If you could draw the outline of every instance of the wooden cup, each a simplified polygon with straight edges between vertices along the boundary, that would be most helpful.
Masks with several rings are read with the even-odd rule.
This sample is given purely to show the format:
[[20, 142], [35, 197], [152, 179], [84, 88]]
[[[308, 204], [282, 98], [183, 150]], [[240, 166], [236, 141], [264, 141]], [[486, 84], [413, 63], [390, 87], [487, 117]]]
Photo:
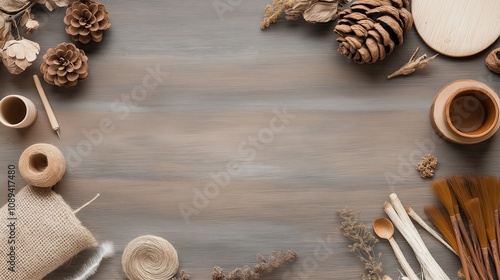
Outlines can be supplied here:
[[0, 100], [0, 122], [8, 127], [15, 128], [23, 128], [28, 127], [32, 125], [36, 119], [37, 115], [37, 109], [35, 105], [32, 101], [25, 97], [20, 95], [9, 95]]
[[488, 139], [493, 136], [500, 126], [500, 100], [497, 94], [489, 87], [483, 83], [473, 80], [458, 80], [447, 85], [439, 91], [434, 100], [430, 113], [431, 123], [436, 132], [443, 138], [448, 141], [460, 144], [472, 144], [479, 143]]

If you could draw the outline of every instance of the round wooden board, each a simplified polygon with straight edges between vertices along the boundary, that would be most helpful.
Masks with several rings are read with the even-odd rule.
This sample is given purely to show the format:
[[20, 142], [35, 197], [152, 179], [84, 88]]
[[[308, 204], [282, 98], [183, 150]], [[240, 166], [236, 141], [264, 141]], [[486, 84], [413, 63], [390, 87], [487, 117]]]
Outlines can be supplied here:
[[415, 27], [420, 36], [429, 47], [442, 54], [454, 57], [461, 57], [473, 55], [480, 52], [485, 49], [496, 41], [500, 35], [500, 0], [483, 0], [479, 1], [469, 0], [442, 0], [438, 1], [430, 0], [412, 0], [412, 11]]

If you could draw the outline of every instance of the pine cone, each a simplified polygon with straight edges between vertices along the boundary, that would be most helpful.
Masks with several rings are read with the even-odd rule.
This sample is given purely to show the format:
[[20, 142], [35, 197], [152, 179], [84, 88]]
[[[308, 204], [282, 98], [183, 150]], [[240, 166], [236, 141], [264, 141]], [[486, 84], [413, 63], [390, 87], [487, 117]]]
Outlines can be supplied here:
[[496, 73], [500, 74], [500, 48], [497, 48], [490, 52], [485, 61], [486, 66], [493, 72]]
[[2, 50], [2, 59], [3, 63], [7, 69], [11, 74], [19, 74], [25, 71], [27, 67], [31, 66], [33, 61], [35, 60], [40, 51], [40, 47], [38, 43], [25, 39], [19, 40], [11, 40], [6, 42]]
[[111, 25], [109, 21], [109, 15], [104, 4], [90, 0], [76, 1], [66, 10], [66, 15], [64, 18], [64, 22], [66, 25], [66, 32], [71, 36], [73, 40], [85, 44], [92, 42], [90, 41], [98, 42], [102, 41], [103, 35], [103, 31], [109, 28]]
[[340, 54], [344, 55], [358, 63], [372, 63], [383, 60], [388, 54], [392, 53], [395, 47], [403, 44], [403, 35], [411, 29], [413, 22], [411, 13], [406, 9], [409, 5], [408, 0], [356, 0], [349, 9], [340, 12], [338, 16], [339, 20], [334, 30], [339, 36], [337, 40], [340, 44], [338, 50]]
[[55, 48], [50, 48], [43, 57], [43, 61], [40, 66], [40, 71], [42, 72], [44, 80], [49, 84], [60, 86], [75, 86], [78, 82], [86, 79], [88, 75], [88, 59], [83, 50], [79, 49], [72, 43], [61, 43]]

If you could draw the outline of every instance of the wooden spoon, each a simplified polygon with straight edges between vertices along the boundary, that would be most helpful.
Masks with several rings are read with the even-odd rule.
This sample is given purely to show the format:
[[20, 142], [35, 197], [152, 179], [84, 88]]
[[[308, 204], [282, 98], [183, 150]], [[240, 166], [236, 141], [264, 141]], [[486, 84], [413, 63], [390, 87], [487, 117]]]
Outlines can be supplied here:
[[397, 243], [393, 237], [394, 231], [394, 227], [391, 221], [386, 218], [382, 217], [375, 220], [373, 224], [373, 230], [380, 238], [388, 240], [400, 264], [410, 280], [419, 280], [418, 276], [415, 273], [405, 258], [400, 248]]

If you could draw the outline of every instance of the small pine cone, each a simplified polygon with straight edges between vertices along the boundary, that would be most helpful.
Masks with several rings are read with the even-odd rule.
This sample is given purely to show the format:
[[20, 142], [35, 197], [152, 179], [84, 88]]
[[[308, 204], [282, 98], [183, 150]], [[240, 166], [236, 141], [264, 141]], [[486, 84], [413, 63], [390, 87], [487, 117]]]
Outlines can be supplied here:
[[492, 72], [500, 74], [500, 48], [496, 48], [498, 49], [494, 49], [487, 57], [485, 61], [486, 66], [492, 71]]
[[75, 86], [78, 82], [86, 79], [88, 75], [88, 58], [83, 50], [79, 49], [72, 43], [61, 43], [55, 48], [50, 48], [43, 57], [43, 61], [40, 66], [40, 70], [43, 75], [44, 80], [49, 84], [62, 87]]
[[64, 18], [64, 22], [66, 25], [66, 32], [71, 36], [73, 40], [85, 44], [92, 42], [90, 41], [99, 42], [103, 40], [103, 31], [108, 29], [111, 25], [109, 21], [109, 15], [104, 4], [90, 0], [84, 0], [75, 2], [67, 8], [65, 17]]
[[407, 10], [409, 4], [408, 0], [356, 0], [349, 9], [343, 11], [338, 14], [338, 22], [334, 30], [339, 36], [337, 40], [339, 43], [338, 53], [344, 55], [358, 63], [372, 63], [383, 60], [388, 54], [392, 53], [395, 47], [403, 44], [403, 37], [404, 33], [410, 30], [413, 24], [412, 14]]

